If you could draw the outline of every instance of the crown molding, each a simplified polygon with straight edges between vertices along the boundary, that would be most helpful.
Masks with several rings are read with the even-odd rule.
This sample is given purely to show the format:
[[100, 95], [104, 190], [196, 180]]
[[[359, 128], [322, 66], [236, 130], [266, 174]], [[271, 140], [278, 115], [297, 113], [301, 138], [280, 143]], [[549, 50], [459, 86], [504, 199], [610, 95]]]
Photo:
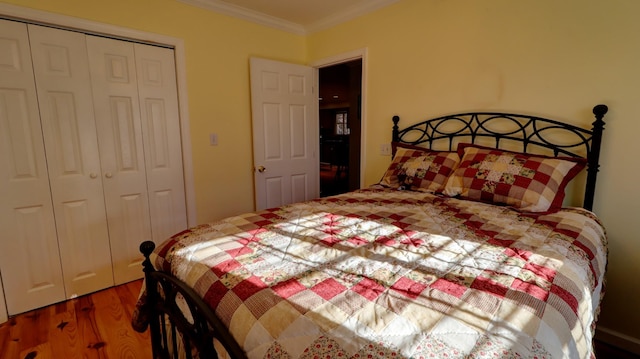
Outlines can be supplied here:
[[390, 5], [401, 0], [365, 0], [338, 13], [320, 20], [305, 27], [306, 33], [311, 33], [327, 29], [334, 26], [348, 21]]
[[401, 0], [364, 0], [359, 3], [344, 10], [337, 14], [330, 16], [308, 25], [307, 26], [289, 21], [247, 8], [231, 4], [222, 0], [177, 0], [180, 2], [190, 5], [234, 17], [299, 35], [306, 35], [310, 33], [323, 30], [392, 4]]
[[302, 25], [288, 21], [256, 11], [235, 5], [219, 0], [178, 0], [179, 2], [209, 10], [227, 15], [270, 27], [289, 32], [300, 35], [306, 35], [306, 30]]

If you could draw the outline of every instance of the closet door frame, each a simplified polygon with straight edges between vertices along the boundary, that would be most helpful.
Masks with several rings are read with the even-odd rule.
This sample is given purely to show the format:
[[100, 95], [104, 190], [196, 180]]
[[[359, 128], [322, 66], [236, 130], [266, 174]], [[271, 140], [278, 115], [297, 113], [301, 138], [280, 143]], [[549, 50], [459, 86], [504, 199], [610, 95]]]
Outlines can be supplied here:
[[186, 205], [188, 227], [196, 226], [196, 215], [195, 194], [189, 120], [186, 75], [186, 64], [184, 43], [182, 39], [158, 34], [140, 31], [68, 16], [2, 3], [0, 3], [0, 16], [29, 23], [49, 25], [78, 30], [91, 34], [100, 34], [119, 39], [126, 39], [148, 44], [164, 46], [173, 49], [175, 55], [176, 77], [178, 89], [178, 102], [180, 114], [180, 121]]
[[2, 281], [1, 277], [0, 280], [0, 325], [8, 320], [8, 312], [7, 312], [5, 299]]

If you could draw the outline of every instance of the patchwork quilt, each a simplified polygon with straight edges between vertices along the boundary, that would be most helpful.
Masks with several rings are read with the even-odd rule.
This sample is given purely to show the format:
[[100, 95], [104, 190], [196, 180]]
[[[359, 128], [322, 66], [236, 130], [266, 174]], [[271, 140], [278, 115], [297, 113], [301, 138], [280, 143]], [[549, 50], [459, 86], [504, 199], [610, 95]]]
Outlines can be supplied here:
[[228, 218], [224, 220], [199, 226], [173, 236], [157, 248], [152, 258], [157, 269], [170, 272], [194, 288], [212, 307], [250, 358], [594, 358], [591, 341], [602, 293], [607, 254], [605, 230], [592, 212], [577, 208], [568, 208], [552, 214], [527, 214], [505, 207], [418, 192], [369, 188], [346, 194]]

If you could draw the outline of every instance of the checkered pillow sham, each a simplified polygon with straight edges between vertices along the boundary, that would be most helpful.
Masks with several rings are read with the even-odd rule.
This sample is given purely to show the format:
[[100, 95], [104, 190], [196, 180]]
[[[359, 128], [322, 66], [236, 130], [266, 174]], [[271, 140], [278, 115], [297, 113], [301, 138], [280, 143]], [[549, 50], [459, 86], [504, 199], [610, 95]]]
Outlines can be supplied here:
[[459, 161], [459, 155], [455, 152], [450, 152], [432, 151], [414, 146], [395, 143], [393, 145], [396, 149], [395, 155], [392, 162], [387, 170], [380, 183], [385, 186], [393, 188], [399, 188], [403, 186], [408, 189], [431, 193], [440, 192], [443, 188], [449, 176], [453, 172]]
[[555, 211], [561, 208], [565, 194], [564, 190], [569, 181], [575, 177], [586, 165], [586, 160], [575, 158], [539, 156], [488, 148], [469, 144], [462, 144], [457, 148], [461, 158], [460, 165], [449, 178], [443, 192], [450, 196], [459, 196], [468, 199], [500, 204], [510, 205], [522, 211], [535, 212], [544, 212]]

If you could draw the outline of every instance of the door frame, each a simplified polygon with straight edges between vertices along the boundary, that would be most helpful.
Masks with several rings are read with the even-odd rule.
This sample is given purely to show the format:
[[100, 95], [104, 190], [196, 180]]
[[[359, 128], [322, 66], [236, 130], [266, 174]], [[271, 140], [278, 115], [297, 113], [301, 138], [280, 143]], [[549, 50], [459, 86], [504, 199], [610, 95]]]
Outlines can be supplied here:
[[[319, 69], [348, 62], [355, 60], [362, 60], [361, 101], [361, 133], [360, 137], [361, 142], [360, 147], [360, 187], [364, 187], [364, 170], [366, 167], [366, 145], [367, 105], [366, 87], [367, 79], [367, 48], [363, 48], [339, 54], [311, 62], [309, 66], [313, 67], [315, 70], [315, 79], [314, 79], [317, 89], [319, 86]], [[318, 110], [318, 123], [319, 121], [319, 108]]]
[[98, 34], [102, 36], [107, 36], [117, 39], [133, 40], [137, 42], [170, 48], [174, 50], [178, 96], [178, 102], [180, 118], [181, 138], [185, 193], [188, 227], [196, 226], [196, 207], [190, 132], [186, 75], [186, 62], [184, 41], [178, 38], [126, 28], [44, 11], [35, 9], [31, 9], [4, 3], [0, 3], [0, 17], [10, 19], [22, 21], [28, 23], [52, 26], [79, 31], [89, 34]]

